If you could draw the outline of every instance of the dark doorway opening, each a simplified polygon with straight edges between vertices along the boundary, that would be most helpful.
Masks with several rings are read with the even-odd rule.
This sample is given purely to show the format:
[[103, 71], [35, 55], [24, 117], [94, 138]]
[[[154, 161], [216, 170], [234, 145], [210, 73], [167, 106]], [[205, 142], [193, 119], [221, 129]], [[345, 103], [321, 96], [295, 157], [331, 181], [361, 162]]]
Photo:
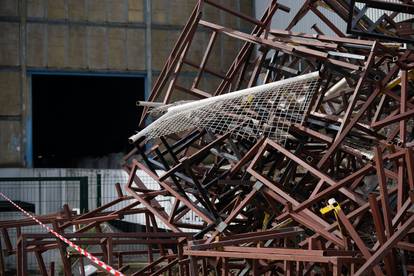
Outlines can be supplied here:
[[144, 100], [145, 79], [139, 77], [51, 75], [32, 75], [33, 155], [34, 167], [59, 168], [119, 168], [120, 159], [130, 147], [127, 139], [137, 129], [142, 110], [136, 106], [136, 100]]

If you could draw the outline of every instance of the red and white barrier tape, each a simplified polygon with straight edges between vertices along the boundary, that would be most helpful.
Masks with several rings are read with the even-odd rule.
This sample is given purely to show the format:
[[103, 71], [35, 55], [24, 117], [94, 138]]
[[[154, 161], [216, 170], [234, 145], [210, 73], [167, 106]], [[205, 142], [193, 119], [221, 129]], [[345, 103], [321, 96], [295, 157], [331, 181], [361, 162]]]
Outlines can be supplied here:
[[94, 263], [106, 271], [113, 275], [118, 276], [125, 276], [124, 274], [118, 271], [112, 267], [101, 261], [97, 258], [85, 250], [64, 237], [46, 225], [44, 224], [35, 217], [23, 209], [14, 202], [1, 192], [0, 191], [0, 196], [1, 196], [8, 201], [19, 210], [32, 219], [44, 228], [49, 232], [55, 236], [86, 257]]

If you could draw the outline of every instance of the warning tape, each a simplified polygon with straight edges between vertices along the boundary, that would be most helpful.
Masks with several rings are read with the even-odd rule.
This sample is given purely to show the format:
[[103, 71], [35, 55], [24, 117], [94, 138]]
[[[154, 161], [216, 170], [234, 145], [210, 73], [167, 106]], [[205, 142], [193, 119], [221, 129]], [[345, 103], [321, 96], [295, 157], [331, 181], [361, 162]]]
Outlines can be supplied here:
[[101, 261], [97, 258], [85, 250], [64, 237], [46, 225], [44, 224], [35, 217], [23, 209], [18, 205], [1, 192], [0, 191], [0, 196], [1, 196], [8, 201], [19, 210], [32, 219], [44, 228], [49, 232], [55, 236], [86, 257], [94, 263], [106, 271], [113, 275], [118, 276], [125, 276], [125, 275], [112, 267]]

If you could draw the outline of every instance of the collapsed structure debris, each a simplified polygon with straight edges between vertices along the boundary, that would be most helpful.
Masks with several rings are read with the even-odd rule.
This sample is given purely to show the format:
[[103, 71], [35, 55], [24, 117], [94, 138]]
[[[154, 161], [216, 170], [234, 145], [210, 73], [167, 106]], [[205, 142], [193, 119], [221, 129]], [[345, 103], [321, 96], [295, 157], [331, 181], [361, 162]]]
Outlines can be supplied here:
[[[94, 253], [105, 262], [133, 275], [159, 275], [166, 271], [180, 275], [326, 275], [405, 275], [414, 273], [413, 237], [414, 217], [414, 90], [411, 82], [414, 77], [414, 52], [399, 42], [411, 42], [412, 22], [404, 13], [412, 13], [414, 6], [411, 1], [390, 2], [369, 0], [349, 1], [306, 1], [286, 30], [271, 29], [270, 23], [276, 11], [289, 12], [289, 7], [272, 0], [261, 18], [257, 19], [235, 11], [213, 0], [199, 0], [156, 82], [146, 105], [140, 126], [143, 130], [130, 138], [135, 147], [125, 158], [124, 168], [130, 177], [124, 188], [126, 196], [117, 185], [119, 199], [82, 215], [74, 215], [66, 205], [62, 213], [38, 217], [42, 222], [53, 225], [56, 231], [79, 244], [99, 244], [100, 251]], [[71, 275], [71, 258], [85, 262], [79, 254], [71, 254], [65, 245], [48, 234], [19, 234], [18, 244], [13, 245], [8, 238], [8, 229], [25, 227], [36, 223], [30, 220], [0, 222], [7, 254], [16, 254], [18, 275], [25, 275], [25, 256], [30, 251], [36, 255], [42, 275], [52, 274], [42, 262], [42, 253], [48, 250], [59, 249], [65, 275]], [[208, 60], [220, 35], [240, 40], [242, 46], [224, 74], [209, 64]], [[146, 233], [103, 234], [100, 227], [104, 222], [121, 219], [125, 214], [145, 213], [147, 220]], [[253, 25], [250, 33], [205, 20], [203, 10], [204, 5], [212, 6]], [[337, 36], [324, 35], [316, 26], [317, 35], [290, 31], [309, 12], [314, 12]], [[348, 30], [361, 38], [346, 36], [318, 10], [321, 6], [329, 8], [348, 23]], [[125, 254], [148, 254], [147, 266], [133, 272], [121, 261]], [[209, 41], [198, 61], [191, 54], [194, 38], [200, 28], [209, 34]], [[119, 252], [114, 248], [121, 243], [136, 243], [148, 245], [146, 252]], [[181, 82], [183, 66], [197, 68], [197, 75], [187, 86]], [[159, 184], [159, 190], [148, 188], [136, 173], [141, 169]], [[367, 8], [393, 11], [374, 21], [366, 15]], [[155, 198], [160, 195], [174, 199], [173, 207], [168, 213]], [[104, 211], [122, 200], [133, 200], [131, 204], [115, 211]], [[182, 219], [191, 212], [199, 218], [200, 223], [189, 223]], [[200, 85], [204, 82], [216, 83], [215, 88], [208, 90]], [[316, 80], [311, 83], [298, 81], [310, 75]], [[305, 105], [298, 111], [299, 96], [304, 96]], [[199, 99], [195, 101], [173, 104], [177, 99]], [[167, 228], [169, 232], [159, 232], [159, 221]], [[146, 128], [151, 116], [161, 116]], [[76, 232], [67, 234], [65, 228], [75, 226]], [[85, 233], [93, 228], [97, 233]], [[157, 106], [152, 112], [149, 106]]]

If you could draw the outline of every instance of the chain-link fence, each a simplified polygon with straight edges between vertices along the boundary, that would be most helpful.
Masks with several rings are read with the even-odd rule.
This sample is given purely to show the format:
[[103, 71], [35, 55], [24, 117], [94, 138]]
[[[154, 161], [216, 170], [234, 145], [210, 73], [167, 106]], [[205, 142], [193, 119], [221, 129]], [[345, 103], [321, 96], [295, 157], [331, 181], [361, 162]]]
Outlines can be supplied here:
[[[87, 212], [116, 199], [118, 195], [114, 184], [119, 183], [122, 187], [127, 183], [128, 175], [121, 170], [64, 169], [0, 169], [0, 191], [7, 195], [11, 200], [15, 201], [26, 210], [39, 215], [55, 213], [61, 210], [64, 204], [68, 204], [71, 209], [81, 213]], [[0, 221], [15, 220], [26, 218], [22, 213], [12, 208], [10, 204], [0, 199]], [[136, 173], [149, 189], [159, 189], [158, 184], [142, 171]], [[145, 214], [136, 214], [125, 216], [124, 221], [136, 224], [145, 225]], [[47, 266], [51, 261], [60, 259], [57, 250], [50, 250], [42, 254]], [[21, 233], [45, 233], [44, 229], [40, 225], [21, 228]], [[37, 270], [37, 262], [34, 254], [28, 254], [27, 266], [29, 270]], [[6, 268], [16, 269], [16, 259], [13, 255], [5, 258]], [[159, 199], [160, 204], [167, 210], [171, 209], [173, 201], [167, 197]], [[13, 228], [8, 232], [12, 244], [16, 245], [17, 229]], [[118, 210], [131, 202], [124, 201], [113, 206], [109, 210]], [[113, 228], [105, 231], [118, 231]], [[6, 248], [3, 239], [2, 248]], [[66, 229], [66, 232], [71, 232], [71, 229]]]

